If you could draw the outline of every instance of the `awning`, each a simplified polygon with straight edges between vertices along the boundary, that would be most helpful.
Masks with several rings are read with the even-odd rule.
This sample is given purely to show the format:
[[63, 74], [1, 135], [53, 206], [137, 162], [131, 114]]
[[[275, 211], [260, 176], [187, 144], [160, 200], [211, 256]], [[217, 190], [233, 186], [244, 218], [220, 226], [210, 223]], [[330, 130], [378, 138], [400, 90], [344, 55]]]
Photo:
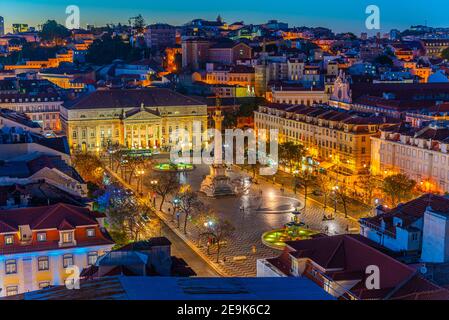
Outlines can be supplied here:
[[335, 164], [331, 162], [323, 161], [325, 162], [321, 162], [319, 165], [319, 168], [325, 169], [326, 170], [334, 166]]

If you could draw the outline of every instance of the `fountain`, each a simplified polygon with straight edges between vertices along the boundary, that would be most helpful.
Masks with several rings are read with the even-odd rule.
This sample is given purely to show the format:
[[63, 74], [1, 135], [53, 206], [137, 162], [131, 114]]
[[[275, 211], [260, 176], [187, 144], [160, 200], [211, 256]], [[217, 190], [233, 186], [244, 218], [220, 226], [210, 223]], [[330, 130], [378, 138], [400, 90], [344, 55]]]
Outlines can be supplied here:
[[274, 249], [283, 250], [287, 241], [306, 240], [312, 238], [320, 232], [306, 228], [304, 223], [300, 221], [300, 217], [301, 213], [298, 208], [291, 213], [292, 217], [291, 221], [285, 224], [283, 229], [277, 229], [267, 232], [262, 235], [262, 241], [265, 245]]

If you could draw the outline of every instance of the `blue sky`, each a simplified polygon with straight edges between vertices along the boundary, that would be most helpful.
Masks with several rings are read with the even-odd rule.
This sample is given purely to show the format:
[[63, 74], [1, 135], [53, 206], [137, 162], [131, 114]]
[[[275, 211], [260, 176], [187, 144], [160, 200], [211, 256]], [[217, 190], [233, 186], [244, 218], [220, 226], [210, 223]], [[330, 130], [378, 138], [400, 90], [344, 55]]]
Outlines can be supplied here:
[[28, 23], [34, 26], [48, 19], [54, 19], [62, 23], [66, 20], [65, 9], [67, 5], [79, 5], [81, 12], [81, 25], [92, 24], [98, 25], [107, 23], [118, 22], [126, 23], [128, 18], [141, 13], [148, 23], [161, 22], [167, 22], [173, 24], [182, 24], [194, 18], [215, 19], [219, 13], [228, 22], [242, 20], [248, 23], [262, 23], [269, 19], [275, 19], [287, 22], [292, 26], [325, 26], [339, 32], [344, 31], [351, 31], [356, 33], [365, 32], [366, 6], [373, 4], [379, 6], [381, 13], [381, 31], [386, 32], [393, 28], [405, 29], [413, 24], [423, 24], [427, 21], [428, 26], [449, 26], [449, 20], [447, 14], [449, 10], [449, 0], [429, 0], [425, 1], [411, 0], [260, 0], [223, 0], [219, 1], [207, 0], [127, 0], [0, 0], [0, 15], [4, 17], [7, 29], [14, 23]]

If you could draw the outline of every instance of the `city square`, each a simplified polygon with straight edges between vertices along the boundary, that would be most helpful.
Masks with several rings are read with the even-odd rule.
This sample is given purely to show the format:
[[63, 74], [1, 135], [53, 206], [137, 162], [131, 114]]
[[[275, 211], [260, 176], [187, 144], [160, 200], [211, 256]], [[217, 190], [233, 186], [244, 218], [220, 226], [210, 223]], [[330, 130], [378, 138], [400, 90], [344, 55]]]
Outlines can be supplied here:
[[[164, 317], [182, 319], [261, 317], [278, 318], [282, 311], [289, 317], [305, 308], [297, 301], [318, 300], [325, 306], [329, 301], [449, 300], [449, 47], [448, 4], [444, 0], [368, 3], [353, 1], [302, 2], [287, 0], [277, 3], [249, 0], [218, 3], [196, 0], [163, 2], [133, 1], [97, 1], [1, 0], [0, 5], [0, 300], [47, 300], [141, 300], [146, 311], [162, 311]], [[112, 303], [129, 317], [135, 308]], [[111, 304], [96, 309], [102, 312], [111, 308]]]

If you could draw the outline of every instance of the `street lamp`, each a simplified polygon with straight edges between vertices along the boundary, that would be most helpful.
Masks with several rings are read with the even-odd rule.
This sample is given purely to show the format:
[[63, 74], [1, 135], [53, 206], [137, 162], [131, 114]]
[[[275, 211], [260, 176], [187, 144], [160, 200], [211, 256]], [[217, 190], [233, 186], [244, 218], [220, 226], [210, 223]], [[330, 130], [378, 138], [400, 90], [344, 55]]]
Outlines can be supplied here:
[[334, 214], [338, 213], [337, 212], [337, 191], [339, 190], [339, 186], [333, 186], [332, 188], [334, 195]]
[[[158, 184], [158, 180], [151, 180], [150, 183], [153, 188]], [[156, 207], [156, 195], [157, 194], [153, 193], [153, 206]]]
[[143, 177], [145, 173], [146, 172], [142, 169], [136, 171], [137, 178], [138, 176], [137, 187], [137, 191], [138, 193], [140, 189], [140, 193], [143, 189]]

